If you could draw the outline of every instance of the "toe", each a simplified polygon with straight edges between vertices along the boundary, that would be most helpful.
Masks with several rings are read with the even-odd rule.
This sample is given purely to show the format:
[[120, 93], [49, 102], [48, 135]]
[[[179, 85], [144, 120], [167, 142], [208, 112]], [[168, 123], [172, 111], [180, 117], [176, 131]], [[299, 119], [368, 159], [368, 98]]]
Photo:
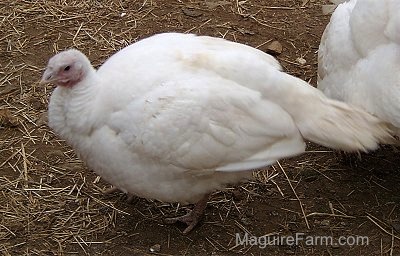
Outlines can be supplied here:
[[194, 227], [198, 224], [198, 220], [196, 219], [197, 220], [193, 220], [183, 232], [184, 235], [185, 233], [185, 235], [192, 231]]

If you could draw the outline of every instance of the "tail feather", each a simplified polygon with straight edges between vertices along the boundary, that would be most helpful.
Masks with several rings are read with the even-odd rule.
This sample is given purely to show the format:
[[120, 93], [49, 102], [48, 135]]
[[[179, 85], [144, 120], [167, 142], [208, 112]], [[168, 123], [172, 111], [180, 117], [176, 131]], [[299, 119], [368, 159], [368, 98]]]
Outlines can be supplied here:
[[308, 140], [331, 148], [350, 152], [355, 151], [368, 151], [377, 149], [380, 143], [394, 143], [392, 126], [367, 112], [349, 104], [328, 98], [321, 91], [302, 80], [293, 76], [283, 73], [269, 76], [272, 85], [280, 85], [273, 88], [267, 88], [265, 93], [270, 99], [275, 101], [287, 111], [293, 118], [303, 137]]
[[344, 103], [326, 98], [321, 98], [321, 103], [318, 110], [319, 114], [307, 120], [298, 123], [298, 126], [304, 138], [313, 142], [332, 148], [351, 152], [354, 151], [368, 151], [377, 149], [380, 143], [394, 143], [393, 133], [391, 125], [362, 110]]

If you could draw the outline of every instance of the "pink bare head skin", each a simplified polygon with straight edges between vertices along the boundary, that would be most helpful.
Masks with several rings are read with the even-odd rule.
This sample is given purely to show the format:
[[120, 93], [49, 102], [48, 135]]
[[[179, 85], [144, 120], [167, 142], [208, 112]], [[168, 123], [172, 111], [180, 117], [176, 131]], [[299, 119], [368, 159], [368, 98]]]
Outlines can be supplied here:
[[72, 88], [85, 78], [88, 74], [93, 68], [90, 62], [86, 56], [81, 52], [75, 49], [70, 49], [59, 53], [55, 55], [49, 60], [45, 71], [41, 79], [41, 83], [52, 83], [58, 86], [67, 87]]

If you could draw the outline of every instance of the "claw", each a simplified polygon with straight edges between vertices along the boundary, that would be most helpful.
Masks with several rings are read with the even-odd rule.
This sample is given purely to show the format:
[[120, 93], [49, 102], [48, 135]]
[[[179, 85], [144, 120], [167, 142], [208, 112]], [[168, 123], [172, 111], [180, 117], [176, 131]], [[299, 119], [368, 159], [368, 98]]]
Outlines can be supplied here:
[[194, 208], [185, 215], [177, 217], [171, 218], [167, 218], [163, 221], [167, 224], [173, 224], [177, 222], [181, 222], [187, 224], [187, 228], [183, 231], [183, 234], [188, 234], [198, 223], [206, 207], [209, 196], [209, 194], [207, 194], [199, 201], [195, 204]]

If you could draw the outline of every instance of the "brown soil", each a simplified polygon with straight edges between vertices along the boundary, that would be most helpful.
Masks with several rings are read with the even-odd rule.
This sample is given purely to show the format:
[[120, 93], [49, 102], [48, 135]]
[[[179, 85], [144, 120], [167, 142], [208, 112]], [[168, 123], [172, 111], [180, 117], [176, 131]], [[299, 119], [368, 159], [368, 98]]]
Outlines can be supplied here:
[[[46, 127], [46, 110], [51, 87], [38, 86], [38, 81], [49, 57], [57, 51], [76, 46], [88, 55], [95, 65], [99, 65], [115, 51], [137, 40], [156, 33], [170, 31], [189, 32], [226, 38], [266, 50], [270, 41], [277, 40], [283, 45], [283, 52], [277, 57], [288, 72], [315, 85], [317, 65], [316, 55], [320, 37], [330, 17], [321, 14], [322, 0], [306, 0], [190, 1], [186, 0], [98, 1], [60, 1], [27, 1], [13, 0], [0, 3], [0, 241], [1, 255], [149, 255], [152, 248], [159, 255], [400, 255], [400, 187], [399, 154], [396, 148], [387, 147], [370, 154], [362, 154], [360, 160], [342, 161], [352, 157], [344, 157], [328, 149], [309, 144], [307, 154], [288, 160], [256, 174], [256, 181], [236, 186], [214, 194], [207, 208], [204, 219], [190, 235], [182, 235], [183, 225], [163, 225], [163, 216], [174, 216], [185, 212], [185, 208], [175, 204], [168, 204], [142, 199], [127, 204], [122, 194], [102, 195], [101, 190], [110, 186], [100, 180], [78, 160], [72, 150]], [[269, 245], [263, 249], [258, 246], [244, 245], [235, 246], [235, 235], [238, 231], [243, 236], [245, 231], [255, 236], [277, 233], [285, 237], [299, 232], [316, 236], [368, 236], [370, 245], [344, 246], [332, 245], [312, 246], [301, 243], [297, 245]], [[301, 57], [307, 61], [302, 66], [296, 59]]]

